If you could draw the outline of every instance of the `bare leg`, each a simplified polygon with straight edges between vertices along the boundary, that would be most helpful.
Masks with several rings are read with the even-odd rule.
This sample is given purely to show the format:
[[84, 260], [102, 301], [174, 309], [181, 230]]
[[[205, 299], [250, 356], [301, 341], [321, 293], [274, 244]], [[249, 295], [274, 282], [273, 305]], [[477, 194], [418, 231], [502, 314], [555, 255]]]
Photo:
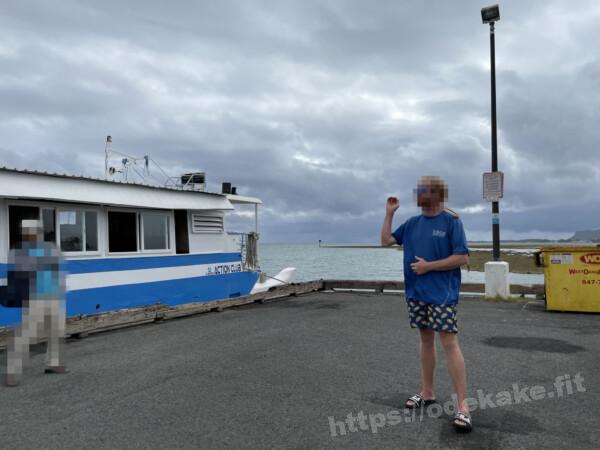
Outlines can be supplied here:
[[[434, 381], [434, 371], [436, 363], [435, 338], [435, 333], [431, 330], [427, 328], [420, 328], [420, 349], [421, 371], [421, 390], [420, 394], [423, 399], [427, 400], [435, 398], [433, 389]], [[414, 404], [413, 400], [410, 400], [406, 403], [409, 405]]]
[[[464, 358], [458, 342], [458, 337], [455, 333], [443, 332], [439, 332], [440, 339], [445, 353], [448, 370], [457, 396], [458, 405], [458, 410], [469, 416], [469, 410], [468, 405], [465, 400], [466, 398], [466, 372]], [[459, 424], [463, 424], [462, 421], [458, 421]]]
[[427, 328], [424, 328], [420, 330], [420, 346], [421, 368], [421, 378], [422, 386], [421, 394], [424, 399], [434, 399], [434, 373], [436, 362], [435, 333], [431, 330]]

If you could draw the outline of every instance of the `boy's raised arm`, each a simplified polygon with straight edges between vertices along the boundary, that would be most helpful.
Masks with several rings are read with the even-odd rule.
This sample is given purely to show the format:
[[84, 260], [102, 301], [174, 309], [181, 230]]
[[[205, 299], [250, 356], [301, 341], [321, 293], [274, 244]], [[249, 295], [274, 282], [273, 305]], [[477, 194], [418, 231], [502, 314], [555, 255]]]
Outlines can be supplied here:
[[395, 212], [399, 207], [399, 200], [395, 197], [388, 197], [386, 204], [386, 213], [382, 227], [381, 232], [381, 246], [389, 246], [393, 245], [397, 243], [396, 239], [392, 236], [392, 232], [391, 230], [393, 218]]

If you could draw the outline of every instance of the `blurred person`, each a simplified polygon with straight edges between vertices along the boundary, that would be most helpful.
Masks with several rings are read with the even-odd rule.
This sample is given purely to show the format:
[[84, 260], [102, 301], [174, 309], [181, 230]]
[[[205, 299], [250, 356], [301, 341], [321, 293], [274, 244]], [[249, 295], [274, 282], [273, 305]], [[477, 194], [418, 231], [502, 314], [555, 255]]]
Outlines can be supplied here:
[[464, 358], [458, 342], [457, 309], [461, 280], [460, 266], [468, 263], [469, 251], [462, 223], [457, 214], [444, 207], [448, 192], [447, 186], [440, 177], [426, 176], [420, 179], [415, 193], [418, 206], [422, 208], [422, 214], [408, 219], [392, 233], [391, 228], [394, 214], [400, 205], [397, 197], [388, 197], [386, 207], [386, 213], [381, 232], [381, 242], [382, 246], [403, 245], [405, 293], [411, 327], [420, 330], [421, 391], [406, 400], [405, 407], [411, 409], [423, 407], [435, 402], [434, 385], [434, 371], [436, 362], [435, 335], [439, 336], [445, 353], [448, 371], [457, 396], [458, 410], [452, 422], [457, 431], [471, 432], [472, 422], [466, 397], [466, 372]]
[[22, 320], [8, 344], [6, 382], [7, 386], [17, 386], [21, 381], [24, 363], [28, 360], [30, 344], [44, 335], [48, 337], [45, 373], [67, 373], [68, 371], [61, 357], [61, 341], [64, 337], [65, 329], [65, 278], [61, 269], [62, 259], [60, 252], [54, 243], [44, 241], [41, 223], [36, 220], [22, 220], [22, 242], [19, 247], [10, 251], [8, 259], [9, 269], [7, 276], [8, 285], [2, 292], [11, 297], [8, 301], [15, 307], [20, 302], [22, 309]]

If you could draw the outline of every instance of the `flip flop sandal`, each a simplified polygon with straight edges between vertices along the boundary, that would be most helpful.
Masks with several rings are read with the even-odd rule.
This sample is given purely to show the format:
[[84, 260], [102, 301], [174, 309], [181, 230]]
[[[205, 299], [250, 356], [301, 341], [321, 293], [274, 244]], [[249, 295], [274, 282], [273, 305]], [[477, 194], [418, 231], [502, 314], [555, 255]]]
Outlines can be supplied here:
[[[467, 433], [471, 431], [473, 427], [472, 424], [471, 417], [464, 414], [464, 413], [458, 412], [454, 417], [452, 422], [454, 427], [458, 432], [462, 432]], [[456, 423], [457, 419], [465, 423], [464, 424]]]
[[[426, 400], [421, 397], [420, 394], [416, 394], [406, 400], [405, 404], [405, 408], [408, 409], [414, 409], [429, 405], [434, 403], [437, 401], [434, 399], [430, 399]], [[407, 403], [410, 401], [414, 402], [411, 404]]]

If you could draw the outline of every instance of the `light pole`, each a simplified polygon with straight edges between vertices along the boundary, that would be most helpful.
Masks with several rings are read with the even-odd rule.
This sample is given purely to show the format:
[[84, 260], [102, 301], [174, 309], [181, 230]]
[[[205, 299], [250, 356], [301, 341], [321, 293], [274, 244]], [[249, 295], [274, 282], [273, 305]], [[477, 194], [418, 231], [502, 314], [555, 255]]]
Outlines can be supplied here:
[[[499, 7], [497, 4], [488, 7], [482, 8], [481, 12], [483, 24], [489, 23], [490, 29], [490, 50], [491, 72], [491, 146], [492, 154], [491, 167], [492, 173], [498, 172], [497, 143], [496, 95], [495, 60], [495, 22], [500, 19]], [[493, 257], [494, 261], [500, 261], [500, 237], [499, 214], [499, 203], [497, 200], [492, 202], [492, 221], [493, 243]]]

